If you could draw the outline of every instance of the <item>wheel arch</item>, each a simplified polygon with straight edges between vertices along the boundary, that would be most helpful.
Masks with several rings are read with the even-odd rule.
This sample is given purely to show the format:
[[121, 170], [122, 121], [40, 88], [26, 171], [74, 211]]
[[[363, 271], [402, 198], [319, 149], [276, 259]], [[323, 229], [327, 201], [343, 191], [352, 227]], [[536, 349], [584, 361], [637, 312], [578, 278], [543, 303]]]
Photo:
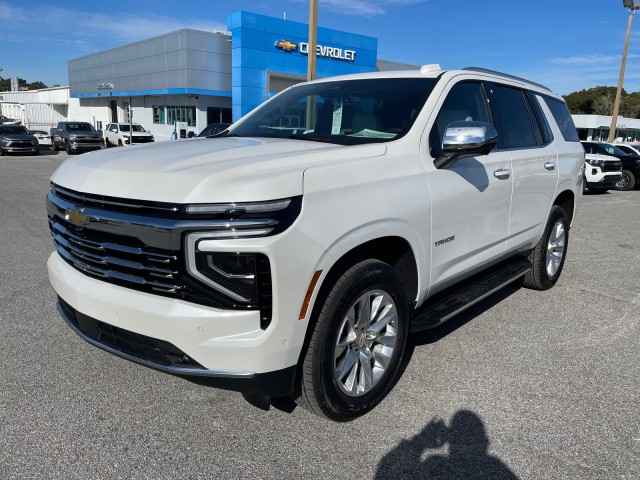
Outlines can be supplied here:
[[571, 190], [563, 190], [555, 199], [552, 205], [556, 205], [564, 209], [567, 214], [570, 226], [571, 224], [572, 226], [575, 212], [575, 193]]

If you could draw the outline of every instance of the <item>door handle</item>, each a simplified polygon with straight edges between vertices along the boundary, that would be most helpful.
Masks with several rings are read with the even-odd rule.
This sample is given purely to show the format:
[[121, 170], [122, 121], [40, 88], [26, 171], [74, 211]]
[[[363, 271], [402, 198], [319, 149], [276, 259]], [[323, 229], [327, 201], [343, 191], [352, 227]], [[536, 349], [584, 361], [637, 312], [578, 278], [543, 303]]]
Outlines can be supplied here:
[[544, 164], [544, 168], [548, 170], [554, 170], [556, 166], [556, 163], [554, 162], [547, 162]]
[[509, 178], [511, 171], [512, 170], [508, 169], [504, 168], [505, 169], [499, 169], [494, 171], [494, 176], [499, 179], [504, 179]]

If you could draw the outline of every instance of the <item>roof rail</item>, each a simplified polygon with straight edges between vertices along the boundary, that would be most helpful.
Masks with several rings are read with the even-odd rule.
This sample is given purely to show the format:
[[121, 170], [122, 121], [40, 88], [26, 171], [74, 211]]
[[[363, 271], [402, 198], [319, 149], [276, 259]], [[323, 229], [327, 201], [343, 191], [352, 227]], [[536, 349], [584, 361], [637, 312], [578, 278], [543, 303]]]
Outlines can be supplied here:
[[479, 67], [466, 67], [462, 69], [464, 70], [473, 71], [491, 74], [496, 75], [515, 80], [528, 83], [534, 85], [551, 92], [551, 89], [541, 84], [519, 77], [501, 72]]

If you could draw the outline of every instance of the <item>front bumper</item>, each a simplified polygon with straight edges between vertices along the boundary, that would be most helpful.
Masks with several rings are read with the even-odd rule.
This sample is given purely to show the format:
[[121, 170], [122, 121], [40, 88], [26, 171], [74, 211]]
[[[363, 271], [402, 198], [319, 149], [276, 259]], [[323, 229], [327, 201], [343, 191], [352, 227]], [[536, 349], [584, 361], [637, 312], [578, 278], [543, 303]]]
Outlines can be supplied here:
[[8, 153], [35, 153], [39, 151], [39, 147], [35, 146], [27, 147], [23, 147], [3, 146], [5, 147], [1, 147], [3, 152]]
[[621, 173], [616, 173], [614, 174], [604, 174], [599, 180], [595, 181], [588, 181], [587, 186], [591, 188], [615, 188], [616, 184], [621, 178]]
[[89, 343], [108, 352], [136, 363], [168, 373], [176, 375], [211, 386], [242, 392], [247, 394], [274, 397], [286, 396], [294, 393], [296, 369], [294, 366], [274, 372], [264, 373], [211, 370], [206, 369], [190, 359], [181, 351], [169, 343], [110, 326], [77, 311], [58, 296], [57, 309], [64, 320], [79, 336]]
[[[109, 344], [99, 338], [91, 340], [90, 332], [74, 328], [86, 340], [106, 350], [142, 364], [174, 374], [220, 379], [225, 382], [215, 381], [215, 386], [261, 395], [280, 396], [289, 394], [290, 376], [294, 375], [306, 333], [308, 319], [297, 320], [310, 281], [324, 251], [295, 229], [291, 229], [285, 234], [275, 237], [212, 242], [218, 251], [249, 251], [267, 254], [271, 259], [274, 297], [272, 321], [265, 330], [260, 327], [260, 310], [227, 310], [135, 290], [90, 277], [72, 267], [55, 251], [48, 260], [49, 280], [58, 295], [68, 306], [67, 311], [134, 334], [169, 343], [197, 364], [198, 371], [187, 371], [182, 364], [176, 371], [174, 366], [142, 357], [136, 358], [108, 349]], [[257, 387], [267, 377], [274, 388]]]

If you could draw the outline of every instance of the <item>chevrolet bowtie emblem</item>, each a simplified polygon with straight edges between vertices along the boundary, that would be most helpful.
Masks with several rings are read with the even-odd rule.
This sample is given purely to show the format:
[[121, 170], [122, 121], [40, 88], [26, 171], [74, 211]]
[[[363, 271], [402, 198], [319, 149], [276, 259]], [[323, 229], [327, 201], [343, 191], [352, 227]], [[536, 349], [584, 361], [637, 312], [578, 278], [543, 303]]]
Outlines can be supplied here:
[[289, 41], [290, 40], [279, 40], [281, 41], [277, 41], [275, 46], [285, 51], [293, 51], [297, 49], [298, 45]]
[[65, 212], [65, 220], [66, 220], [76, 226], [79, 226], [90, 221], [90, 216], [82, 214], [83, 210], [78, 210], [70, 209]]

